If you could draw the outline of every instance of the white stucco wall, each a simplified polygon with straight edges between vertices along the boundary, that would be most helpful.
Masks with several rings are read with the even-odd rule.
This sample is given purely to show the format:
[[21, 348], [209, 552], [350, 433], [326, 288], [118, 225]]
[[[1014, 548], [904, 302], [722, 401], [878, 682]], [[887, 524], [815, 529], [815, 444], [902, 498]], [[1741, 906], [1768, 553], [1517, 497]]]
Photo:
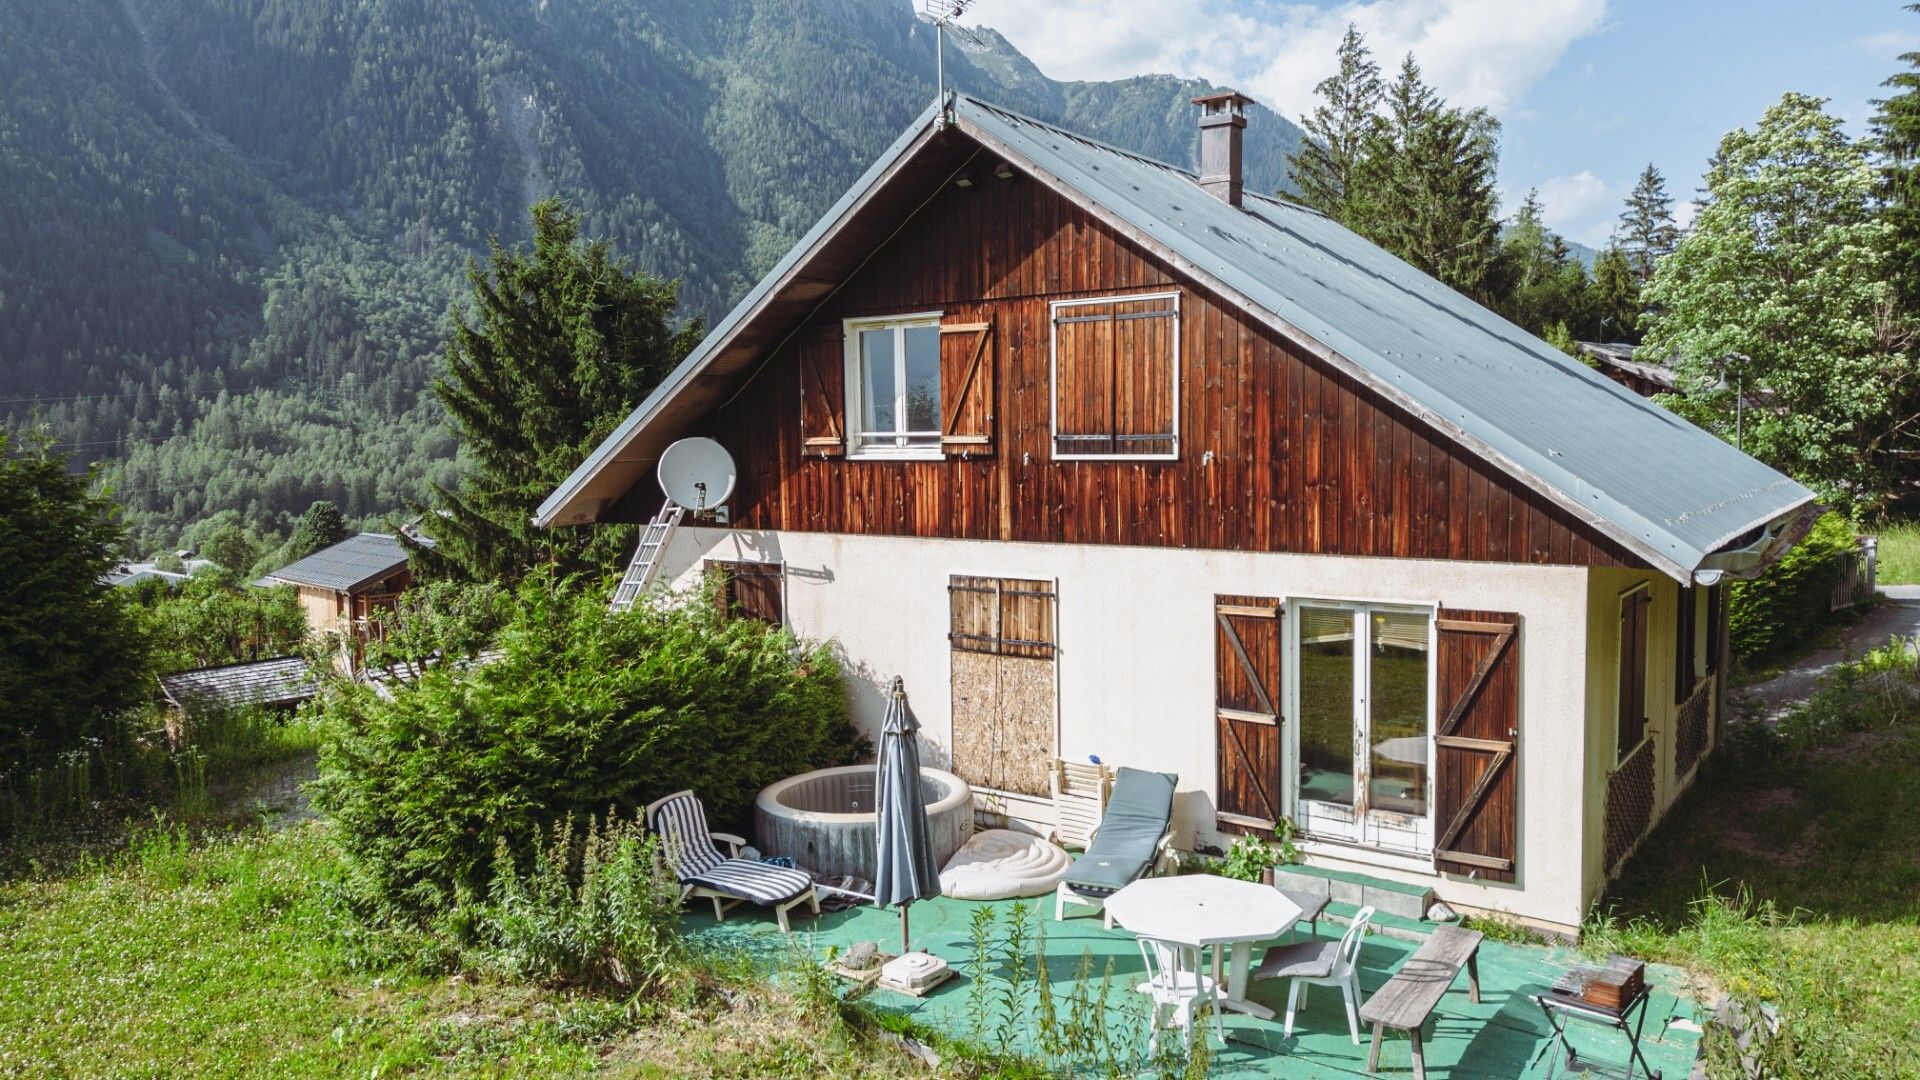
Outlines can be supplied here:
[[671, 543], [662, 575], [690, 585], [705, 558], [784, 561], [786, 620], [799, 635], [836, 642], [849, 664], [857, 719], [872, 732], [882, 716], [881, 688], [894, 673], [903, 676], [925, 737], [930, 764], [945, 765], [949, 734], [948, 580], [955, 573], [1057, 580], [1059, 753], [1180, 774], [1174, 843], [1220, 842], [1212, 827], [1215, 778], [1213, 597], [1218, 594], [1408, 603], [1521, 614], [1520, 880], [1513, 886], [1433, 874], [1426, 860], [1309, 844], [1312, 861], [1433, 886], [1440, 897], [1457, 905], [1508, 913], [1565, 930], [1579, 925], [1591, 888], [1585, 866], [1591, 781], [1588, 709], [1589, 572], [1583, 568], [1169, 549], [751, 532], [686, 527]]

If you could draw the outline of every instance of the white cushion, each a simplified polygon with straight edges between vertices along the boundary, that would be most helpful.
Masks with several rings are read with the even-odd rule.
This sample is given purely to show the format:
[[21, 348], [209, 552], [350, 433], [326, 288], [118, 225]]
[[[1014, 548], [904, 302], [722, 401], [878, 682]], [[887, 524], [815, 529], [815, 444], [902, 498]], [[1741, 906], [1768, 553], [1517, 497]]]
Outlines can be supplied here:
[[1000, 829], [978, 832], [958, 850], [939, 876], [943, 894], [960, 899], [988, 900], [1041, 896], [1052, 892], [1072, 861], [1064, 850], [1041, 837], [1017, 831]]

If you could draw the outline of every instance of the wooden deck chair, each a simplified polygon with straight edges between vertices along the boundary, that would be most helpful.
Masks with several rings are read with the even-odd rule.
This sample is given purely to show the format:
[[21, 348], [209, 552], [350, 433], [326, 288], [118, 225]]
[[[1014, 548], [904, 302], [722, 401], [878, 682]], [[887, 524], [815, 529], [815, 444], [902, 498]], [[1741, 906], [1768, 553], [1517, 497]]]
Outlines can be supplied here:
[[[816, 916], [821, 910], [811, 877], [805, 872], [737, 857], [746, 843], [740, 836], [708, 830], [702, 804], [690, 789], [669, 795], [646, 806], [647, 826], [661, 838], [665, 855], [682, 887], [681, 899], [711, 898], [716, 921], [724, 921], [726, 912], [744, 901], [774, 908], [780, 930], [790, 932], [788, 911], [805, 902]], [[728, 845], [729, 853], [724, 855], [714, 846], [716, 840]]]
[[1111, 929], [1113, 919], [1104, 912], [1105, 898], [1135, 880], [1153, 873], [1164, 857], [1171, 835], [1172, 804], [1177, 782], [1176, 775], [1120, 767], [1101, 824], [1086, 852], [1069, 867], [1056, 889], [1056, 920], [1064, 919], [1065, 906], [1070, 903], [1102, 908], [1105, 925]]
[[1051, 840], [1063, 847], [1084, 849], [1090, 844], [1103, 816], [1112, 783], [1112, 771], [1106, 765], [1056, 759], [1051, 774], [1052, 797], [1056, 815], [1056, 823]]

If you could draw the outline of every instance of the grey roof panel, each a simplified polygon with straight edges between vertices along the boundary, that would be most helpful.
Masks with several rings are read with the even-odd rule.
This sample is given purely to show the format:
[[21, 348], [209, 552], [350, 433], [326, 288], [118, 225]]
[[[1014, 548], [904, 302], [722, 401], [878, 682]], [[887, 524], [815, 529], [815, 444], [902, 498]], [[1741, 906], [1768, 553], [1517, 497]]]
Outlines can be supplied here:
[[294, 584], [341, 591], [346, 591], [398, 569], [406, 563], [407, 555], [399, 540], [388, 534], [360, 533], [262, 577], [258, 584]]
[[1025, 157], [1125, 224], [1358, 367], [1373, 384], [1417, 405], [1558, 491], [1565, 505], [1589, 508], [1589, 516], [1639, 540], [1638, 546], [1688, 569], [1731, 540], [1814, 499], [1810, 490], [1658, 405], [1641, 398], [1315, 210], [1253, 194], [1237, 209], [1199, 189], [1193, 175], [963, 96], [955, 107], [962, 125]]
[[294, 704], [312, 698], [317, 690], [306, 659], [300, 656], [287, 656], [268, 659], [203, 668], [162, 676], [159, 681], [166, 697], [177, 706], [186, 707], [195, 702], [231, 707], [250, 705], [272, 706]]

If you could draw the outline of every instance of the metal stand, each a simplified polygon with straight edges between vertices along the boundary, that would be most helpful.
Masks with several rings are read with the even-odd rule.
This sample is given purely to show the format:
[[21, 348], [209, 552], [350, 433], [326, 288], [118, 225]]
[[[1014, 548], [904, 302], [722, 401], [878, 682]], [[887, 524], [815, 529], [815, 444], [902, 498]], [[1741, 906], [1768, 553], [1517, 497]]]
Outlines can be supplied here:
[[[1639, 1047], [1650, 995], [1644, 990], [1618, 1012], [1571, 998], [1551, 994], [1533, 995], [1553, 1032], [1555, 1045], [1547, 1076], [1556, 1076], [1563, 1050], [1568, 1072], [1597, 1074], [1629, 1080], [1639, 1077], [1661, 1080], [1661, 1074], [1650, 1067]], [[1580, 1058], [1566, 1036], [1566, 1022], [1576, 1020], [1618, 1030], [1628, 1039], [1630, 1055], [1624, 1063]]]

